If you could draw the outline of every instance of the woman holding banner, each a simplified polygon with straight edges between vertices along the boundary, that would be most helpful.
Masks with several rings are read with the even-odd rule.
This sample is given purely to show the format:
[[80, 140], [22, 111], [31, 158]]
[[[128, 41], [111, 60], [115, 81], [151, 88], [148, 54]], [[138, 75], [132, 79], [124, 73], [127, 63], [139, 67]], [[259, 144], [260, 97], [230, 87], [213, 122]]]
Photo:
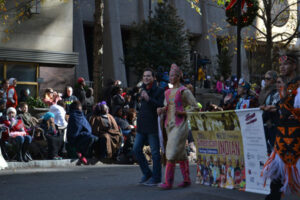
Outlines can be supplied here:
[[157, 109], [157, 115], [166, 114], [165, 125], [166, 130], [168, 138], [166, 149], [166, 155], [167, 161], [165, 173], [165, 183], [161, 184], [159, 188], [166, 189], [171, 189], [173, 184], [174, 178], [174, 174], [176, 162], [179, 162], [181, 171], [183, 176], [184, 180], [178, 187], [186, 187], [190, 185], [191, 181], [189, 175], [189, 166], [187, 154], [185, 148], [189, 130], [188, 127], [186, 112], [185, 108], [189, 105], [189, 109], [194, 110], [198, 110], [197, 102], [190, 90], [185, 87], [181, 85], [182, 72], [176, 64], [172, 64], [169, 76], [170, 83], [173, 85], [173, 89], [168, 89], [165, 93], [165, 107]]
[[263, 176], [265, 179], [269, 178], [273, 179], [270, 186], [271, 192], [266, 198], [266, 200], [280, 200], [282, 195], [280, 194], [296, 193], [300, 194], [300, 104], [299, 106], [296, 99], [300, 97], [299, 89], [300, 87], [300, 77], [297, 77], [298, 59], [297, 52], [291, 51], [280, 57], [280, 71], [281, 75], [285, 80], [286, 84], [285, 88], [282, 88], [280, 94], [281, 98], [278, 107], [272, 106], [266, 106], [263, 110], [270, 110], [278, 113], [280, 117], [278, 123], [274, 149], [270, 157], [265, 164], [263, 171]]

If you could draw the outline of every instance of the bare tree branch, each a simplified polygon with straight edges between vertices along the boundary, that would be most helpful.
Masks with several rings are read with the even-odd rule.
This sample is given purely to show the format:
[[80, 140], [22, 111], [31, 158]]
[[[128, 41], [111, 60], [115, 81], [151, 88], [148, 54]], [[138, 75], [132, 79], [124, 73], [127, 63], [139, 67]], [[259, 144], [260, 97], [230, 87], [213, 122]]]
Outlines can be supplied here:
[[262, 31], [256, 26], [252, 24], [251, 26], [257, 30], [259, 32], [266, 37], [268, 35]]
[[[273, 24], [278, 18], [281, 14], [288, 10], [291, 6], [298, 5], [296, 4], [300, 3], [300, 1], [297, 1], [297, 2], [290, 4], [287, 6], [277, 14], [274, 18], [271, 23]], [[292, 11], [297, 11], [295, 10], [289, 10]]]

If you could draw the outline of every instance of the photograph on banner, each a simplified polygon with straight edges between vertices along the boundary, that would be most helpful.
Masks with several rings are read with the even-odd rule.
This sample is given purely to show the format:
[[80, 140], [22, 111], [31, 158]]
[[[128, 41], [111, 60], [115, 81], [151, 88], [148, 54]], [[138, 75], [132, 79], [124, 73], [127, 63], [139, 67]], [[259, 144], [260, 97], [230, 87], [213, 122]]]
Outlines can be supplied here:
[[197, 150], [197, 172], [196, 183], [204, 185], [223, 188], [244, 190], [246, 181], [245, 173], [244, 154], [242, 136], [238, 117], [234, 111], [232, 112], [212, 112], [189, 115], [189, 118], [194, 139]]

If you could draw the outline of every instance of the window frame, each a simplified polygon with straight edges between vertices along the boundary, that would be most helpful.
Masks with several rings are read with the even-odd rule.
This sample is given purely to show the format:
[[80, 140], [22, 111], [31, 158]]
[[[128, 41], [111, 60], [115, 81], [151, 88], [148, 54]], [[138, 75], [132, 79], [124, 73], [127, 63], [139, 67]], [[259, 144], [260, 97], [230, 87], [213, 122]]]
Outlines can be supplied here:
[[39, 64], [35, 63], [19, 62], [12, 62], [0, 61], [0, 64], [3, 64], [3, 78], [6, 79], [7, 79], [7, 65], [10, 64], [23, 64], [29, 66], [31, 65], [32, 66], [36, 68], [36, 74], [35, 79], [36, 77], [36, 82], [26, 81], [18, 81], [17, 79], [17, 85], [27, 85], [36, 86], [36, 97], [39, 96], [39, 83], [37, 81], [39, 77]]

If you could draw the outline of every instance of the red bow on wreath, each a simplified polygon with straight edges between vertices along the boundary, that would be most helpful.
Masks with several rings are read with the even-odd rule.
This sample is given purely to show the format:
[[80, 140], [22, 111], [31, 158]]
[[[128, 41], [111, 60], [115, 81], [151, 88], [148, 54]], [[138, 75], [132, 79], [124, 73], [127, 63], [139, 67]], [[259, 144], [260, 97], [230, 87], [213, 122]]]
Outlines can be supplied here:
[[[231, 0], [231, 1], [227, 7], [226, 6], [226, 10], [229, 10], [230, 9], [236, 4], [237, 0]], [[246, 0], [242, 0], [241, 7], [243, 10], [245, 3]]]

